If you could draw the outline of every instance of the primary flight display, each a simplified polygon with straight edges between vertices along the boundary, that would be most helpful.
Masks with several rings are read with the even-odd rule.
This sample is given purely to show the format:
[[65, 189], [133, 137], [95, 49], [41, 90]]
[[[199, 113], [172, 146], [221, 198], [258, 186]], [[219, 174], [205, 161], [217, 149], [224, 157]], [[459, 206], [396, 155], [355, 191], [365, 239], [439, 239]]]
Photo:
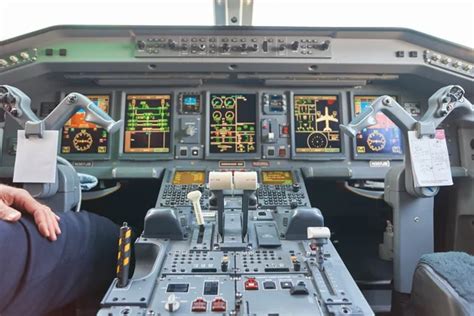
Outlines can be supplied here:
[[[108, 151], [108, 139], [109, 135], [106, 130], [92, 123], [85, 121], [85, 116], [86, 114], [84, 110], [79, 110], [66, 122], [62, 130], [61, 139], [61, 154], [106, 154]], [[110, 104], [110, 95], [86, 95], [95, 105], [99, 107], [107, 113], [109, 112]]]
[[[365, 128], [356, 136], [356, 154], [378, 154], [399, 155], [403, 155], [402, 144], [402, 137], [400, 129], [383, 113], [380, 112], [376, 114], [376, 125]], [[379, 97], [377, 96], [354, 96], [354, 112], [356, 116]]]

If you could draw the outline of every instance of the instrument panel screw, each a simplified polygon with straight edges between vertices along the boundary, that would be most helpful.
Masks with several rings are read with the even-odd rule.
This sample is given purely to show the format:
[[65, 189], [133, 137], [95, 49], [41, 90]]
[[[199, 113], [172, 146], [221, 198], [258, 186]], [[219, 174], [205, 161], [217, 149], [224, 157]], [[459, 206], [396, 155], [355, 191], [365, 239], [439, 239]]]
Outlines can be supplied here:
[[417, 216], [418, 217], [414, 217], [414, 222], [418, 223], [420, 220], [421, 219]]

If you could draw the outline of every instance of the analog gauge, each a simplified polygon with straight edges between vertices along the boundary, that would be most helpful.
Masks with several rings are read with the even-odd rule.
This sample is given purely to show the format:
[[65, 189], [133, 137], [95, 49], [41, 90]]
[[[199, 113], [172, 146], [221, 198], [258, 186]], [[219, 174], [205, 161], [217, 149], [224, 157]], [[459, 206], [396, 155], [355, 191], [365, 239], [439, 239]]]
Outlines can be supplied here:
[[213, 98], [212, 97], [211, 103], [214, 108], [220, 108], [222, 106], [223, 102], [223, 100], [221, 98], [217, 97]]
[[375, 152], [378, 152], [384, 149], [386, 142], [385, 136], [377, 130], [373, 130], [367, 137], [367, 143], [370, 149]]
[[315, 132], [313, 133], [312, 133], [308, 136], [307, 141], [308, 148], [326, 148], [328, 144], [328, 140], [326, 136], [323, 133], [319, 132]]
[[229, 98], [226, 98], [224, 102], [226, 110], [227, 109], [232, 109], [234, 108], [236, 103], [236, 99], [231, 97], [227, 97]]
[[86, 151], [90, 149], [93, 143], [93, 139], [91, 135], [86, 130], [82, 130], [77, 134], [75, 135], [73, 139], [73, 143], [74, 147], [77, 151], [82, 152]]

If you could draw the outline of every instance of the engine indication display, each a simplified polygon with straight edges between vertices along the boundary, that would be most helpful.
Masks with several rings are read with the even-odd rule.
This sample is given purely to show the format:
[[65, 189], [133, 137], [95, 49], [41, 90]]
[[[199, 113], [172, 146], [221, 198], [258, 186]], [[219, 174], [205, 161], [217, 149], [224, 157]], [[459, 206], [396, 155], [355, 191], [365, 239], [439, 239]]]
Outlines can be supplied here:
[[124, 148], [125, 153], [170, 153], [171, 121], [171, 95], [165, 94], [163, 95], [126, 95], [126, 102]]
[[340, 109], [338, 96], [334, 95], [295, 95], [294, 100], [294, 111], [295, 153], [341, 153], [341, 142], [339, 125], [340, 123]]
[[206, 174], [205, 171], [175, 171], [175, 173], [172, 182], [173, 185], [181, 185], [200, 184], [204, 184], [205, 182], [205, 178]]
[[[61, 141], [61, 154], [106, 154], [108, 150], [108, 132], [95, 124], [85, 121], [85, 113], [83, 110], [79, 110], [66, 122], [62, 130]], [[108, 113], [110, 106], [110, 95], [87, 95], [87, 97], [99, 107], [107, 113]]]
[[[356, 135], [356, 150], [357, 154], [378, 154], [399, 155], [403, 155], [402, 142], [402, 137], [401, 132], [397, 126], [383, 113], [379, 112], [376, 115], [377, 124], [364, 129]], [[356, 116], [360, 113], [375, 100], [379, 96], [354, 96], [354, 112]]]
[[266, 185], [292, 185], [293, 183], [293, 177], [291, 171], [262, 171], [262, 183]]
[[240, 154], [249, 153], [256, 153], [256, 96], [252, 94], [211, 94], [210, 97], [209, 125], [210, 131], [209, 152], [219, 154], [231, 154], [236, 153]]

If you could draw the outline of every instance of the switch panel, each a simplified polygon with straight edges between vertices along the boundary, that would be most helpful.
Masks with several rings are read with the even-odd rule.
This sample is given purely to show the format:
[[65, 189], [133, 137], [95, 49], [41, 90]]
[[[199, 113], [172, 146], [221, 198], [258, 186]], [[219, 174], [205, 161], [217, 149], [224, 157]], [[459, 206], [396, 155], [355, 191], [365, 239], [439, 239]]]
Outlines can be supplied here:
[[262, 57], [268, 58], [272, 57], [276, 58], [280, 57], [287, 58], [331, 58], [331, 37], [301, 36], [282, 36], [278, 37], [270, 36], [223, 36], [219, 35], [213, 36], [200, 35], [192, 36], [166, 35], [152, 35], [150, 36], [137, 36], [135, 39], [135, 57], [175, 57], [179, 56], [188, 57]]

